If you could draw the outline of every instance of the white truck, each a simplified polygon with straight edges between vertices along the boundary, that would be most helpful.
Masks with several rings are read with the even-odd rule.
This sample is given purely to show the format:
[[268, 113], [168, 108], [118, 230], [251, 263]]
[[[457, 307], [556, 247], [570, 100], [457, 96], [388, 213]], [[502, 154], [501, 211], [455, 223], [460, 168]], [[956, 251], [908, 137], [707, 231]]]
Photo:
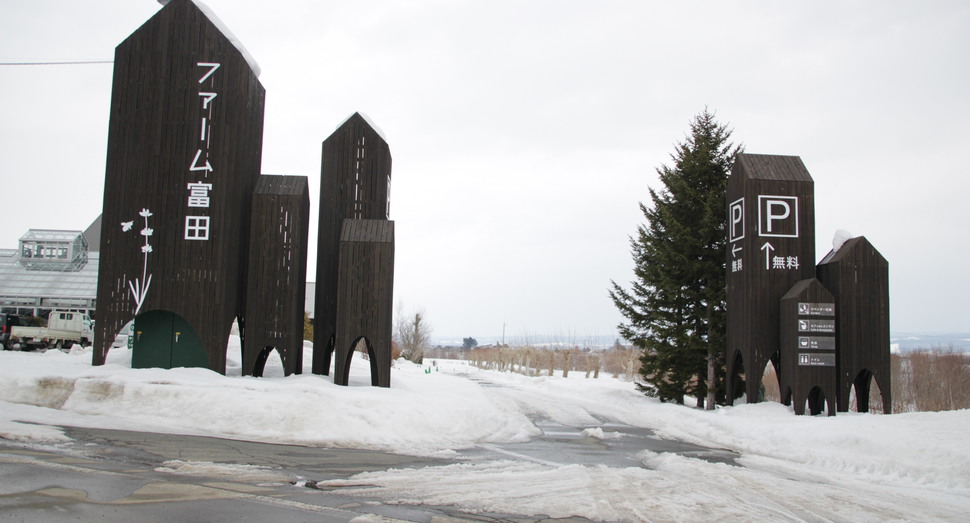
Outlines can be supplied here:
[[49, 315], [46, 327], [15, 326], [11, 328], [6, 348], [17, 349], [27, 351], [37, 348], [69, 348], [75, 344], [88, 345], [93, 339], [93, 329], [90, 317], [85, 313], [68, 311], [54, 310]]

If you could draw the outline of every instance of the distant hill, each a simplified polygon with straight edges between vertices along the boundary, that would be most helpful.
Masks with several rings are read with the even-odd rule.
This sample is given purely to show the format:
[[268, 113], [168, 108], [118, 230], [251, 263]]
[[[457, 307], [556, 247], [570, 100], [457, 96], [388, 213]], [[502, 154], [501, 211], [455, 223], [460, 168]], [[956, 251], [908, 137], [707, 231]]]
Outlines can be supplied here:
[[[612, 347], [618, 336], [613, 335], [580, 335], [510, 335], [504, 337], [504, 343], [511, 346], [532, 345], [530, 346], [557, 348], [555, 347], [569, 348], [578, 347], [583, 348], [604, 349]], [[463, 343], [462, 337], [432, 336], [432, 346], [453, 347], [461, 347]], [[497, 345], [503, 342], [503, 336], [471, 336], [478, 342], [478, 346]]]
[[[970, 332], [955, 333], [899, 332], [892, 332], [891, 337], [891, 347], [894, 352], [908, 352], [919, 349], [952, 349], [957, 352], [970, 352]], [[584, 348], [606, 349], [612, 346], [616, 339], [615, 335], [567, 336], [543, 335], [527, 336], [507, 336], [504, 342], [510, 345], [522, 345], [526, 343], [534, 346], [557, 347], [569, 348], [577, 346]], [[462, 339], [457, 337], [435, 337], [432, 341], [432, 346], [462, 347]], [[479, 346], [493, 345], [501, 343], [502, 336], [473, 336], [477, 341]]]
[[927, 333], [895, 332], [891, 334], [891, 343], [895, 352], [897, 345], [900, 352], [907, 352], [919, 349], [946, 349], [951, 348], [957, 352], [970, 352], [970, 332], [960, 333]]

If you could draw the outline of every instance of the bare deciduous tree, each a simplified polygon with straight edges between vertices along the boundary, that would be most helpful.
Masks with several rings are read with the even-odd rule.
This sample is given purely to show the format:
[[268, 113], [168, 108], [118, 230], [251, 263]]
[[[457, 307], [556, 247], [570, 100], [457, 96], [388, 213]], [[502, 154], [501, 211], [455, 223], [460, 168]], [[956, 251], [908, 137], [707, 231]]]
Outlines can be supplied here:
[[904, 355], [893, 355], [893, 372], [892, 383], [894, 412], [955, 410], [970, 408], [970, 357], [949, 347], [930, 350], [921, 349]]
[[396, 332], [397, 342], [401, 351], [401, 356], [415, 363], [421, 364], [426, 350], [430, 347], [432, 328], [422, 311], [407, 315], [400, 315], [397, 321]]

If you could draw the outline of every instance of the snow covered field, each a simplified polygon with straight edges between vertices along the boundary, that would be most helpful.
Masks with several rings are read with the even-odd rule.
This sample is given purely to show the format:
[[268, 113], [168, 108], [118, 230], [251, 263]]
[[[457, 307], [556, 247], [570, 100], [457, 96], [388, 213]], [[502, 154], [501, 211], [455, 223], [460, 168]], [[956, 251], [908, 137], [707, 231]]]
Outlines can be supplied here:
[[[40, 353], [0, 352], [0, 437], [36, 445], [55, 445], [66, 439], [59, 425], [165, 432], [317, 446], [369, 449], [458, 459], [453, 465], [366, 473], [333, 485], [368, 484], [358, 491], [394, 502], [456, 505], [467, 511], [493, 511], [562, 517], [576, 515], [603, 521], [672, 520], [803, 520], [807, 521], [966, 520], [970, 515], [970, 455], [965, 439], [970, 432], [970, 411], [885, 415], [849, 413], [831, 417], [799, 417], [780, 404], [743, 405], [709, 412], [657, 402], [636, 392], [632, 384], [610, 378], [584, 379], [583, 375], [533, 378], [478, 369], [457, 361], [440, 361], [437, 368], [396, 362], [390, 390], [370, 387], [367, 362], [355, 356], [350, 387], [337, 387], [329, 377], [307, 374], [285, 378], [278, 363], [269, 362], [266, 378], [240, 377], [238, 343], [230, 348], [227, 376], [200, 369], [131, 369], [128, 349], [112, 349], [106, 366], [92, 367], [89, 349]], [[739, 467], [679, 455], [641, 451], [636, 457], [641, 466], [585, 465], [556, 460], [462, 459], [461, 449], [524, 442], [539, 435], [537, 418], [580, 429], [593, 438], [615, 438], [611, 423], [654, 429], [659, 436], [737, 452]], [[309, 348], [304, 369], [310, 369]]]

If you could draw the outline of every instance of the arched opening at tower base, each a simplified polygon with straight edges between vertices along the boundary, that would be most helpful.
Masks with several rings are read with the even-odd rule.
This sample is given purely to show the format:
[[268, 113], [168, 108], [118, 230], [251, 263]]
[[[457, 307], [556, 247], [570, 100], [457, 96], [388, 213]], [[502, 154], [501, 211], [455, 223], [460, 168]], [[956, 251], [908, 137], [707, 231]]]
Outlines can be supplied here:
[[805, 411], [809, 412], [812, 415], [829, 414], [828, 407], [825, 396], [820, 387], [814, 387], [810, 390], [806, 400]]
[[740, 351], [735, 352], [733, 367], [733, 380], [732, 391], [730, 391], [730, 396], [733, 400], [735, 404], [742, 404], [748, 402], [745, 394], [746, 388], [746, 377], [743, 357]]
[[276, 347], [270, 346], [264, 346], [258, 355], [252, 370], [253, 377], [284, 377], [286, 373], [284, 367], [282, 356]]
[[781, 402], [781, 396], [779, 378], [775, 365], [774, 360], [769, 360], [766, 364], [763, 372], [760, 390], [759, 401]]
[[351, 385], [350, 372], [354, 355], [358, 352], [369, 361], [371, 377], [371, 385], [375, 386], [379, 386], [379, 370], [377, 358], [373, 347], [369, 339], [365, 335], [355, 339], [347, 353], [347, 355], [343, 362], [342, 368], [334, 368], [334, 382], [340, 385]]
[[852, 385], [850, 393], [849, 410], [854, 410], [862, 413], [867, 412], [880, 414], [884, 412], [884, 408], [882, 391], [872, 373], [868, 369], [863, 369], [857, 376]]

